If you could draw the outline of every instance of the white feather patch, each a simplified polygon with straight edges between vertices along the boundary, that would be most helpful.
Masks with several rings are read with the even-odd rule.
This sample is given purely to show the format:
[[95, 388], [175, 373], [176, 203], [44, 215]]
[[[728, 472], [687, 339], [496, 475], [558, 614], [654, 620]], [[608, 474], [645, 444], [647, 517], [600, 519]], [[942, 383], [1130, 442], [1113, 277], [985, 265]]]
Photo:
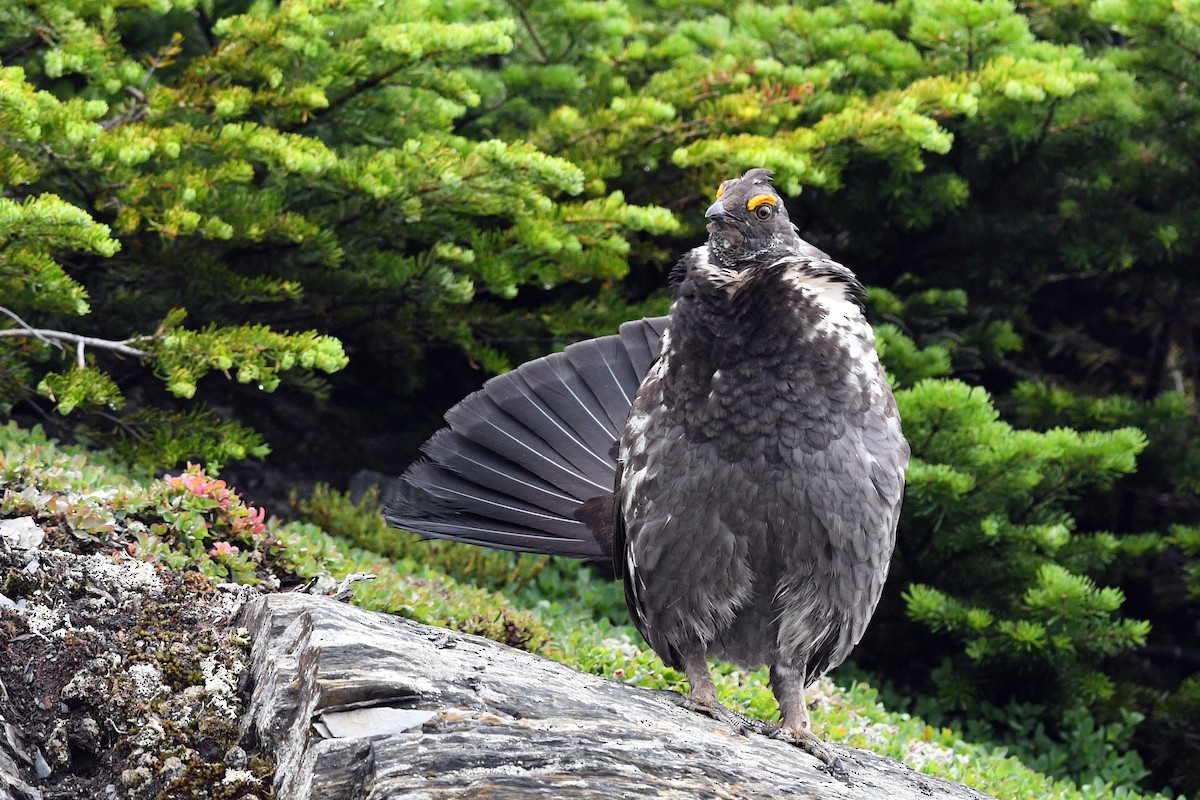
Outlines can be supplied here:
[[[817, 265], [823, 262], [811, 261], [801, 261], [787, 270], [786, 279], [794, 288], [813, 300], [826, 311], [821, 324], [828, 328], [841, 325], [864, 322], [862, 311], [851, 296], [845, 283], [823, 275], [814, 275], [803, 267], [810, 265]], [[831, 261], [827, 263], [841, 267], [836, 262]]]
[[712, 263], [708, 257], [708, 249], [706, 246], [694, 249], [697, 256], [693, 269], [713, 285], [724, 289], [730, 295], [736, 292], [744, 280], [744, 273], [732, 268], [725, 267]]

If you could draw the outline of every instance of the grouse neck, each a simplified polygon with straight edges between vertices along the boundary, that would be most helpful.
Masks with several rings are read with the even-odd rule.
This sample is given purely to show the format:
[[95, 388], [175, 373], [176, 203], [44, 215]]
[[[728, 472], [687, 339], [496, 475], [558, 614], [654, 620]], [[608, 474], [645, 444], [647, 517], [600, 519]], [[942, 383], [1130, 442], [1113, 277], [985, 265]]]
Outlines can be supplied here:
[[752, 268], [740, 272], [701, 270], [689, 276], [680, 287], [678, 299], [670, 314], [674, 340], [681, 345], [685, 343], [703, 350], [720, 361], [740, 359], [748, 347], [758, 351], [783, 349], [799, 333], [792, 329], [793, 318], [788, 311], [788, 297], [793, 291], [780, 271]]
[[[733, 295], [715, 289], [694, 274], [685, 280], [670, 316], [657, 376], [662, 386], [664, 404], [673, 412], [689, 441], [710, 443], [723, 457], [734, 458], [751, 442], [795, 442], [803, 438], [806, 447], [820, 448], [841, 434], [846, 425], [854, 425], [871, 406], [872, 384], [880, 380], [871, 331], [857, 306], [847, 298], [835, 279], [829, 287], [801, 279], [792, 268], [760, 270]], [[790, 450], [764, 444], [762, 452], [767, 464], [782, 464]], [[814, 429], [814, 420], [824, 421]]]

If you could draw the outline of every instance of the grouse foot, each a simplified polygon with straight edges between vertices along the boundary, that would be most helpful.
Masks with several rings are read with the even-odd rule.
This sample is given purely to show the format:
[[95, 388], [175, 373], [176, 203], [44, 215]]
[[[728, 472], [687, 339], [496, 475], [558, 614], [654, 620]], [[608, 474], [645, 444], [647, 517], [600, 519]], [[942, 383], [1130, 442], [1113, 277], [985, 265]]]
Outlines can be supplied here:
[[768, 734], [770, 738], [786, 742], [800, 748], [825, 764], [829, 774], [833, 777], [849, 784], [849, 774], [842, 761], [818, 736], [808, 729], [795, 729], [779, 726]]
[[694, 697], [680, 694], [671, 690], [662, 690], [670, 695], [675, 704], [690, 711], [703, 714], [728, 725], [735, 734], [747, 736], [751, 734], [756, 734], [768, 736], [773, 735], [776, 725], [752, 718], [731, 710], [718, 702], [706, 703], [698, 700]]
[[727, 725], [735, 734], [747, 736], [757, 734], [795, 746], [822, 762], [831, 776], [846, 783], [850, 784], [850, 776], [841, 759], [815, 734], [807, 729], [794, 729], [785, 727], [779, 723], [771, 723], [749, 717], [734, 711], [719, 703], [710, 705], [699, 701], [693, 697], [670, 690], [660, 690], [678, 706], [693, 712], [703, 714]]
[[783, 723], [774, 729], [771, 736], [796, 746], [824, 763], [829, 774], [837, 779], [849, 784], [849, 775], [843, 763], [821, 739], [811, 731], [808, 706], [804, 696], [804, 689], [807, 683], [805, 669], [786, 663], [772, 664], [770, 675], [771, 686], [778, 702]]

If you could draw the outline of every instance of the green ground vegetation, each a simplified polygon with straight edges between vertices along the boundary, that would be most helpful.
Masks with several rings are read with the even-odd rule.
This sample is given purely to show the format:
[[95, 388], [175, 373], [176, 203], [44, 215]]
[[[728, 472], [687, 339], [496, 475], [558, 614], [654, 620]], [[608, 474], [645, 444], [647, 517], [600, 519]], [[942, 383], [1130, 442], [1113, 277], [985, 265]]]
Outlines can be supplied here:
[[[247, 504], [236, 492], [196, 467], [156, 479], [127, 470], [101, 453], [60, 446], [39, 429], [27, 430], [10, 424], [0, 429], [0, 475], [7, 489], [0, 503], [0, 516], [32, 516], [39, 524], [67, 532], [70, 550], [100, 553], [122, 545], [137, 557], [168, 568], [269, 589], [306, 583], [313, 592], [330, 591], [347, 575], [366, 572], [374, 579], [354, 584], [354, 602], [362, 607], [400, 614], [425, 623], [481, 635], [558, 660], [577, 669], [644, 687], [686, 690], [683, 675], [662, 665], [622, 614], [620, 590], [577, 563], [425, 541], [386, 529], [370, 495], [358, 502], [325, 486], [299, 503], [303, 518], [286, 523]], [[1001, 798], [1037, 797], [1086, 800], [1162, 798], [1129, 788], [1130, 765], [1103, 746], [1121, 731], [1079, 731], [1091, 747], [1091, 780], [1080, 782], [1052, 778], [1028, 766], [1028, 756], [1045, 759], [1065, 758], [1061, 744], [1041, 737], [1038, 752], [1010, 756], [1002, 746], [970, 740], [954, 728], [929, 724], [914, 714], [886, 710], [877, 691], [861, 681], [821, 682], [812, 689], [817, 729], [826, 737], [904, 760], [918, 770], [966, 783]], [[746, 713], [769, 719], [776, 711], [765, 670], [749, 672], [719, 667], [715, 676], [722, 698]], [[19, 585], [7, 589], [20, 599]]]

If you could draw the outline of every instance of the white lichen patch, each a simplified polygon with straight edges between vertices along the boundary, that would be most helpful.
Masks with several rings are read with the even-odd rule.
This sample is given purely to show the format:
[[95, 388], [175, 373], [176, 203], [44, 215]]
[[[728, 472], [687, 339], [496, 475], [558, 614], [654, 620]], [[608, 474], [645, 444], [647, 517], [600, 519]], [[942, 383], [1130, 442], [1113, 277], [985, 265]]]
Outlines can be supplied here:
[[70, 762], [70, 751], [68, 741], [68, 728], [66, 720], [58, 720], [48, 735], [41, 744], [49, 764], [55, 769], [67, 766]]
[[93, 659], [76, 673], [69, 682], [64, 685], [60, 692], [60, 698], [65, 702], [82, 701], [86, 702], [99, 697], [108, 697], [111, 693], [106, 675], [109, 670], [109, 662], [103, 658]]
[[247, 769], [231, 768], [225, 771], [222, 782], [227, 784], [236, 783], [243, 783], [260, 784], [260, 779]]
[[46, 635], [63, 628], [67, 623], [67, 615], [65, 610], [61, 608], [53, 608], [35, 603], [29, 603], [25, 609], [24, 619], [30, 631], [35, 634]]
[[259, 595], [260, 591], [253, 586], [224, 583], [217, 585], [218, 592], [213, 593], [206, 605], [209, 619], [214, 621], [233, 618], [249, 600]]
[[216, 652], [201, 660], [200, 666], [204, 681], [204, 689], [207, 695], [207, 701], [210, 709], [230, 718], [235, 718], [240, 714], [241, 704], [237, 695], [239, 675], [245, 668], [245, 662], [235, 657], [230, 665], [221, 662]]
[[129, 769], [123, 770], [121, 774], [121, 781], [124, 786], [131, 788], [137, 787], [149, 782], [152, 776], [150, 770], [144, 767], [138, 767]]
[[127, 558], [114, 562], [111, 558], [100, 555], [90, 555], [79, 558], [84, 574], [90, 584], [103, 586], [110, 591], [144, 593], [154, 598], [162, 593], [162, 583], [154, 567], [149, 563]]
[[142, 699], [150, 699], [157, 693], [162, 683], [162, 672], [156, 665], [143, 662], [130, 666], [126, 672], [134, 693], [138, 697]]
[[143, 724], [133, 740], [135, 747], [146, 749], [152, 748], [165, 739], [165, 732], [162, 726], [161, 720], [156, 717], [152, 717]]

